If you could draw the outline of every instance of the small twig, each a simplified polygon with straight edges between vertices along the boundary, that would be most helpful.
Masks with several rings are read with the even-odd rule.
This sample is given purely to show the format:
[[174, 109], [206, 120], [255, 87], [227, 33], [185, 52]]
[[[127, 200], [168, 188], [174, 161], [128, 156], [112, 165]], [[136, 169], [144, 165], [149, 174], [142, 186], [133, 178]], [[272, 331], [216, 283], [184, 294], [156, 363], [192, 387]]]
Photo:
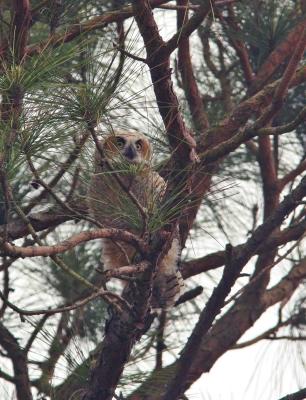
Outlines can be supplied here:
[[[78, 157], [89, 136], [89, 132], [85, 132], [77, 142], [74, 148], [66, 160], [62, 164], [60, 169], [54, 177], [50, 181], [48, 184], [48, 188], [51, 189], [56, 185], [68, 170], [70, 167]], [[28, 214], [33, 207], [41, 202], [42, 199], [49, 193], [47, 189], [43, 188], [45, 189], [36, 197], [35, 197], [25, 209], [25, 213]]]
[[302, 160], [299, 165], [294, 169], [284, 176], [283, 178], [279, 179], [278, 184], [279, 190], [282, 190], [286, 185], [292, 181], [304, 171], [306, 170], [306, 159]]
[[290, 319], [286, 321], [281, 323], [277, 323], [275, 326], [271, 328], [259, 335], [252, 339], [236, 344], [230, 348], [234, 350], [244, 348], [252, 345], [264, 339], [270, 339], [270, 335], [274, 333], [280, 328], [286, 326], [290, 323]]
[[79, 166], [75, 169], [75, 170], [73, 175], [70, 189], [66, 197], [65, 202], [66, 203], [70, 201], [73, 196], [73, 195], [78, 184], [79, 177], [81, 169]]
[[198, 286], [182, 294], [179, 298], [174, 305], [174, 307], [176, 307], [188, 301], [192, 300], [204, 292], [202, 291], [204, 290], [202, 286]]
[[136, 61], [139, 61], [143, 63], [147, 64], [147, 60], [146, 59], [135, 55], [131, 53], [119, 46], [116, 46], [116, 49], [122, 53], [124, 55]]

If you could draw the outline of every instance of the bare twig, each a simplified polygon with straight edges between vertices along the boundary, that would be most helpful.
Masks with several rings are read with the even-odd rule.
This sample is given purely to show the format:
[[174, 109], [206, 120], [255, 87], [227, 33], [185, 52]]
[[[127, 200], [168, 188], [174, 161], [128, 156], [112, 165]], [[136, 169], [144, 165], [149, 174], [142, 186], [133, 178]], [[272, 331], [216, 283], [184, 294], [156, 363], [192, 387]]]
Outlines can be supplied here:
[[119, 296], [112, 292], [103, 289], [99, 289], [86, 298], [78, 301], [71, 305], [52, 309], [27, 310], [24, 310], [18, 307], [4, 298], [3, 294], [0, 290], [0, 297], [7, 305], [9, 307], [16, 312], [22, 317], [26, 316], [41, 315], [53, 315], [58, 313], [62, 313], [80, 308], [96, 298], [100, 297], [104, 299], [113, 305], [115, 304], [117, 309], [122, 312], [122, 306], [126, 307], [130, 312], [131, 308], [127, 302]]

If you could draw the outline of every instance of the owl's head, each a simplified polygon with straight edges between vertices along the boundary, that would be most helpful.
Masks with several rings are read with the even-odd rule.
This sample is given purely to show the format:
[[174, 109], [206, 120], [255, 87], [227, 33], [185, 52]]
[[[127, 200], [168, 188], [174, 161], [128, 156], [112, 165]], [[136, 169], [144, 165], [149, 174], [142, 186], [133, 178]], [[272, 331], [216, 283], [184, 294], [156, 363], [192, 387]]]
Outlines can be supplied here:
[[119, 132], [119, 131], [109, 135], [103, 142], [103, 146], [104, 154], [107, 159], [111, 161], [118, 161], [122, 160], [125, 162], [136, 164], [146, 163], [150, 160], [151, 156], [151, 145], [148, 139], [143, 135], [137, 132]]

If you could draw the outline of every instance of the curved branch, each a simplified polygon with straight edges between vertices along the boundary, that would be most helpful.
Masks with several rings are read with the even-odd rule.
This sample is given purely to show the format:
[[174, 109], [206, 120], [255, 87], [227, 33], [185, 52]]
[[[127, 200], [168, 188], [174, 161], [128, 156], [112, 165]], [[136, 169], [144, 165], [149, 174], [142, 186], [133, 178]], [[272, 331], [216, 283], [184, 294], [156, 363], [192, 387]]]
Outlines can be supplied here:
[[66, 240], [55, 245], [49, 246], [30, 246], [26, 247], [16, 246], [7, 242], [2, 243], [3, 248], [9, 255], [24, 257], [34, 257], [41, 256], [45, 257], [65, 252], [73, 248], [79, 244], [96, 239], [104, 238], [118, 240], [131, 244], [139, 250], [144, 255], [147, 251], [147, 245], [141, 239], [129, 232], [117, 229], [110, 228], [108, 229], [99, 229], [92, 231], [87, 231], [77, 234]]

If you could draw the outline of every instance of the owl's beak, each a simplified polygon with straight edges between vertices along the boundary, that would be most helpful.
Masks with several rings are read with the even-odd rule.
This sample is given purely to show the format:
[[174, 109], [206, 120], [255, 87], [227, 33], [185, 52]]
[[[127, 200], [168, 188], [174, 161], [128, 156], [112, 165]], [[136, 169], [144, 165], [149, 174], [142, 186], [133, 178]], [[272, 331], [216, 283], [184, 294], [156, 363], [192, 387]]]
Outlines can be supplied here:
[[127, 159], [132, 160], [137, 157], [137, 153], [134, 147], [132, 146], [134, 145], [129, 145], [131, 146], [128, 146], [126, 150], [125, 150], [123, 154]]

